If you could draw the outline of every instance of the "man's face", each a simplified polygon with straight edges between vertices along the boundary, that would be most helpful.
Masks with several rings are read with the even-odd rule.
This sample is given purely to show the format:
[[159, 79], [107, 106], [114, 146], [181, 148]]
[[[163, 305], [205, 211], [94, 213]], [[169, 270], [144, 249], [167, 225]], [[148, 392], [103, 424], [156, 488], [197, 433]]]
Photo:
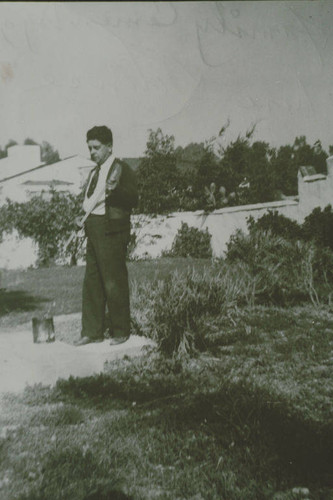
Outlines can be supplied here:
[[98, 140], [96, 139], [92, 139], [94, 140], [89, 140], [87, 143], [91, 158], [98, 166], [102, 165], [111, 154], [112, 152], [112, 147], [110, 144], [106, 145], [102, 143]]

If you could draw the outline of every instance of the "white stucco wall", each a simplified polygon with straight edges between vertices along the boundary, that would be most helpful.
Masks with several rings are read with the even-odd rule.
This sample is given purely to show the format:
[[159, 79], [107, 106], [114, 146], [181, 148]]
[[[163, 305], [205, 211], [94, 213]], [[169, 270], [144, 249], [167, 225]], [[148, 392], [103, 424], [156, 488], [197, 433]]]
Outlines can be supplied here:
[[17, 232], [13, 230], [13, 233], [3, 235], [3, 241], [0, 245], [0, 269], [10, 269], [27, 268], [35, 265], [37, 260], [37, 248], [32, 239], [28, 238], [20, 239]]
[[250, 215], [256, 219], [260, 217], [269, 210], [276, 210], [287, 217], [300, 221], [301, 216], [298, 201], [287, 200], [262, 204], [249, 205], [234, 207], [229, 207], [215, 211], [207, 215], [201, 211], [193, 212], [178, 212], [165, 216], [159, 216], [150, 220], [144, 219], [140, 216], [133, 216], [134, 225], [141, 222], [141, 229], [137, 230], [138, 244], [132, 256], [139, 258], [147, 256], [155, 258], [161, 255], [162, 251], [170, 250], [175, 236], [182, 223], [186, 223], [190, 226], [203, 230], [207, 228], [212, 237], [211, 243], [214, 256], [222, 257], [225, 251], [227, 243], [234, 232], [238, 229], [247, 230], [247, 219]]
[[[328, 176], [319, 176], [316, 180], [309, 178], [303, 178], [299, 175], [298, 181], [299, 193], [299, 201], [291, 199], [274, 202], [225, 208], [217, 210], [207, 215], [201, 211], [193, 212], [177, 212], [166, 216], [150, 217], [139, 215], [133, 217], [133, 224], [136, 229], [138, 243], [133, 255], [138, 258], [149, 257], [154, 258], [160, 256], [163, 251], [170, 249], [175, 236], [183, 221], [190, 226], [202, 229], [207, 228], [212, 236], [212, 247], [214, 256], [223, 256], [230, 237], [237, 229], [247, 230], [247, 219], [250, 215], [256, 219], [271, 210], [275, 210], [287, 217], [302, 223], [307, 215], [316, 207], [323, 208], [329, 204], [333, 204], [333, 157], [327, 158]], [[30, 240], [19, 240], [14, 236], [7, 235], [0, 247], [0, 268], [28, 267], [36, 262], [37, 256], [36, 249]]]

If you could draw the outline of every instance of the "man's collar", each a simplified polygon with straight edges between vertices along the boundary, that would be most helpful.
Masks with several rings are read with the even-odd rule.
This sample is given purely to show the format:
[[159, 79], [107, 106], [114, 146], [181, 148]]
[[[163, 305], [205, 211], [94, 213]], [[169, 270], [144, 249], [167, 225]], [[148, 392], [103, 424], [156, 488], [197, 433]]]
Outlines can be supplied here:
[[101, 169], [108, 168], [111, 166], [115, 158], [116, 157], [112, 154], [111, 154], [100, 167]]

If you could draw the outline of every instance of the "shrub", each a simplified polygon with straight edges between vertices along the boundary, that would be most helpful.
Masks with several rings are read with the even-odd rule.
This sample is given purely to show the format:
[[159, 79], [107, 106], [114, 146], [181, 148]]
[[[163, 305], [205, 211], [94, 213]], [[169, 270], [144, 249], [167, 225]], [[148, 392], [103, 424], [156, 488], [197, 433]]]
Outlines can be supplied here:
[[[44, 266], [54, 262], [58, 257], [69, 256], [74, 264], [77, 256], [80, 250], [78, 242], [74, 242], [66, 252], [63, 248], [64, 243], [68, 238], [72, 231], [76, 231], [75, 218], [80, 212], [82, 201], [82, 195], [76, 196], [72, 194], [63, 194], [56, 191], [52, 190], [50, 199], [46, 199], [41, 195], [32, 197], [29, 201], [22, 203], [15, 202], [8, 200], [2, 208], [0, 212], [0, 233], [1, 231], [1, 225], [6, 230], [16, 229], [21, 237], [31, 237], [38, 245], [38, 261], [39, 265]], [[3, 225], [2, 220], [6, 220], [6, 226]]]
[[43, 408], [39, 409], [38, 414], [36, 414], [31, 418], [30, 425], [57, 426], [74, 425], [80, 423], [84, 420], [82, 412], [76, 407], [72, 405], [65, 405], [61, 404], [56, 407], [46, 405], [45, 404]]
[[307, 264], [308, 271], [309, 275], [308, 284], [310, 283], [309, 279], [311, 278], [314, 286], [315, 286], [319, 293], [317, 300], [325, 300], [330, 306], [332, 303], [333, 291], [333, 252], [329, 248], [313, 246], [314, 249], [312, 257], [312, 268]]
[[[227, 318], [238, 313], [238, 307], [260, 304], [285, 306], [310, 301], [317, 306], [321, 301], [330, 303], [332, 294], [333, 259], [326, 253], [318, 254], [318, 250], [313, 243], [297, 241], [293, 243], [268, 232], [255, 231], [247, 235], [238, 230], [228, 245], [227, 260], [218, 260], [209, 268], [200, 273], [191, 269], [184, 273], [173, 272], [165, 280], [156, 280], [148, 284], [134, 283], [133, 328], [137, 334], [142, 334], [154, 340], [159, 351], [168, 357], [176, 354], [193, 353], [206, 349], [210, 342], [207, 332], [206, 324], [208, 320], [221, 315]], [[326, 260], [330, 273], [324, 274], [321, 263]]]
[[333, 252], [328, 248], [321, 248], [316, 247], [315, 259], [314, 268], [315, 274], [317, 279], [322, 281], [322, 283], [328, 285], [333, 283]]
[[10, 233], [13, 229], [13, 225], [8, 216], [7, 209], [7, 207], [8, 206], [4, 205], [0, 207], [0, 243], [2, 242], [3, 234], [7, 232]]
[[238, 263], [230, 267], [219, 263], [207, 271], [200, 273], [190, 269], [185, 273], [174, 272], [164, 280], [157, 280], [148, 286], [143, 285], [136, 293], [142, 295], [145, 306], [140, 315], [136, 314], [136, 328], [156, 342], [159, 351], [168, 356], [179, 354], [189, 353], [206, 348], [206, 333], [205, 322], [208, 316], [216, 316], [222, 313], [229, 314], [230, 310], [240, 305], [248, 304], [252, 301], [253, 279], [244, 264]]
[[168, 255], [172, 256], [183, 257], [208, 258], [212, 257], [211, 237], [207, 227], [204, 231], [193, 227], [189, 227], [187, 223], [182, 222], [181, 227], [179, 228], [174, 240], [170, 253]]
[[274, 235], [281, 236], [289, 241], [301, 240], [312, 241], [319, 247], [327, 247], [333, 250], [333, 211], [330, 204], [323, 209], [319, 207], [315, 208], [305, 219], [302, 225], [280, 214], [276, 211], [270, 211], [266, 214], [256, 220], [252, 217], [248, 218], [247, 224], [250, 233], [258, 230], [265, 231], [269, 231]]
[[281, 214], [276, 211], [270, 211], [261, 217], [256, 220], [250, 216], [247, 221], [247, 225], [250, 232], [255, 230], [270, 231], [273, 235], [282, 237], [290, 241], [294, 241], [302, 238], [302, 229], [300, 225], [295, 221]]
[[[302, 248], [302, 270], [298, 278], [302, 276], [307, 290], [313, 303], [323, 299], [330, 303], [332, 295], [333, 271], [333, 215], [332, 208], [329, 204], [325, 209], [315, 208], [309, 216], [305, 218], [304, 225], [300, 225], [294, 221], [276, 212], [270, 212], [264, 215], [256, 221], [251, 216], [248, 220], [248, 229], [255, 240], [258, 231], [281, 237], [291, 243], [296, 244], [295, 248]], [[228, 250], [228, 257], [233, 261], [240, 259], [247, 262], [251, 260], [253, 265], [253, 257], [252, 252], [254, 248], [249, 238], [243, 238], [239, 232], [232, 236]], [[319, 295], [315, 299], [314, 286], [320, 289]], [[290, 277], [294, 275], [292, 263], [290, 261]], [[281, 264], [285, 256], [281, 254]], [[298, 262], [295, 262], [297, 270]]]
[[303, 237], [307, 240], [314, 240], [317, 246], [323, 247], [327, 247], [333, 250], [333, 215], [332, 206], [328, 205], [322, 211], [320, 207], [315, 208], [305, 219], [302, 228]]
[[160, 280], [154, 283], [151, 296], [151, 305], [148, 311], [147, 325], [149, 334], [157, 344], [159, 351], [167, 355], [172, 355], [177, 352], [187, 353], [191, 352], [198, 347], [198, 339], [201, 335], [200, 328], [200, 321], [204, 315], [216, 308], [216, 282], [208, 280], [203, 277], [199, 277], [193, 270], [184, 275], [179, 275], [176, 271], [163, 281]]
[[240, 229], [232, 236], [227, 246], [227, 263], [233, 263], [239, 261], [246, 263], [254, 281], [254, 288], [253, 295], [259, 302], [283, 305], [294, 303], [310, 299], [317, 304], [319, 299], [317, 288], [323, 273], [316, 262], [317, 252], [313, 243], [300, 241], [292, 242], [281, 237], [273, 235], [270, 231], [264, 231], [253, 229], [247, 236]]

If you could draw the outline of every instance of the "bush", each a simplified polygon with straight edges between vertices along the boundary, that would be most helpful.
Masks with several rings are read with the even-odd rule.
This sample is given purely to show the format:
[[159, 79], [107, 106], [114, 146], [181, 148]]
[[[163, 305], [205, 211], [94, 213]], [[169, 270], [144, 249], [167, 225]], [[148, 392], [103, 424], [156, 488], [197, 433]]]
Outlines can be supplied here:
[[[327, 289], [320, 298], [319, 288], [323, 277], [324, 269], [320, 268], [318, 251], [313, 243], [300, 241], [292, 242], [273, 234], [269, 231], [264, 232], [253, 228], [248, 236], [239, 230], [231, 237], [227, 247], [227, 263], [234, 263], [240, 261], [246, 264], [253, 279], [254, 290], [253, 295], [257, 301], [264, 303], [271, 303], [279, 305], [285, 305], [311, 299], [316, 305], [320, 299], [328, 300]], [[325, 257], [327, 261], [326, 279], [330, 279], [332, 271], [332, 262], [326, 257], [322, 256], [320, 262], [324, 262]]]
[[[248, 226], [251, 237], [247, 238], [241, 232], [237, 232], [231, 237], [228, 249], [228, 259], [233, 262], [239, 260], [254, 264], [267, 263], [267, 251], [272, 255], [276, 252], [277, 262], [281, 261], [281, 267], [286, 266], [286, 257], [288, 253], [293, 251], [288, 242], [301, 250], [301, 255], [295, 255], [289, 264], [290, 276], [286, 270], [286, 283], [290, 283], [292, 279], [305, 284], [305, 289], [310, 295], [312, 302], [317, 303], [322, 300], [331, 304], [333, 277], [333, 215], [332, 208], [329, 204], [325, 209], [315, 208], [309, 216], [305, 218], [304, 225], [300, 225], [294, 221], [276, 212], [270, 212], [255, 221], [251, 216], [248, 220]], [[261, 249], [259, 253], [254, 242], [259, 232], [278, 237], [282, 237], [285, 242], [285, 250], [278, 244], [274, 252], [274, 240], [270, 246], [268, 241], [265, 249], [260, 245]], [[269, 245], [271, 249], [267, 250]]]
[[256, 220], [250, 216], [247, 221], [247, 225], [250, 232], [258, 230], [265, 231], [270, 231], [273, 235], [282, 237], [290, 241], [294, 241], [297, 239], [302, 239], [302, 229], [300, 225], [295, 221], [285, 216], [280, 214], [276, 211], [270, 211], [261, 217]]
[[[2, 229], [9, 230], [16, 229], [21, 237], [31, 237], [38, 246], [38, 264], [42, 266], [49, 265], [61, 257], [66, 257], [71, 256], [72, 263], [75, 263], [80, 249], [77, 241], [72, 243], [69, 249], [65, 250], [63, 248], [65, 242], [68, 238], [72, 231], [76, 231], [75, 218], [80, 213], [82, 201], [82, 195], [76, 196], [70, 193], [65, 194], [52, 190], [50, 199], [46, 199], [41, 195], [32, 197], [29, 201], [22, 203], [15, 202], [8, 200], [6, 204], [1, 208], [0, 215], [0, 234]], [[2, 220], [6, 220], [6, 225], [3, 224]]]
[[155, 341], [160, 352], [168, 357], [176, 354], [193, 353], [206, 349], [210, 342], [206, 326], [208, 320], [221, 315], [227, 318], [238, 313], [238, 308], [244, 306], [253, 306], [257, 304], [269, 305], [288, 306], [311, 301], [316, 306], [322, 302], [331, 304], [332, 294], [333, 258], [330, 251], [320, 253], [313, 243], [300, 241], [292, 242], [268, 232], [254, 231], [247, 235], [238, 230], [228, 244], [227, 260], [218, 260], [209, 268], [200, 273], [191, 269], [184, 273], [173, 272], [165, 280], [156, 280], [148, 285], [135, 283], [133, 289], [136, 305], [133, 309], [133, 328], [137, 334], [145, 335]]
[[248, 218], [247, 224], [250, 233], [257, 230], [266, 231], [270, 231], [273, 235], [282, 237], [289, 241], [301, 240], [308, 241], [313, 241], [319, 247], [326, 247], [333, 250], [333, 211], [330, 204], [323, 209], [319, 207], [315, 208], [305, 219], [302, 225], [280, 214], [276, 211], [270, 211], [266, 214], [256, 220], [252, 217]]
[[320, 207], [316, 208], [306, 217], [302, 226], [302, 231], [304, 239], [308, 240], [312, 240], [320, 247], [325, 247], [329, 248], [333, 251], [333, 215], [332, 206], [328, 204], [322, 211]]
[[61, 404], [56, 407], [47, 405], [42, 408], [31, 418], [30, 425], [34, 426], [38, 425], [42, 425], [52, 427], [58, 426], [73, 425], [80, 423], [84, 420], [82, 412], [76, 407], [72, 405], [65, 405]]
[[136, 316], [136, 330], [157, 342], [158, 351], [167, 356], [172, 356], [177, 353], [181, 354], [192, 353], [206, 348], [206, 330], [205, 323], [208, 317], [217, 316], [221, 314], [227, 314], [236, 307], [252, 303], [253, 279], [244, 264], [240, 263], [228, 267], [219, 262], [209, 270], [199, 273], [192, 269], [184, 273], [173, 272], [164, 280], [157, 280], [151, 284], [138, 286], [135, 294], [142, 296], [144, 305]]
[[313, 280], [319, 290], [319, 294], [320, 298], [324, 298], [326, 302], [330, 305], [332, 304], [333, 291], [333, 252], [328, 248], [315, 247], [315, 250], [313, 258]]
[[4, 232], [5, 233], [11, 233], [14, 228], [12, 223], [9, 219], [7, 211], [7, 207], [8, 206], [4, 205], [0, 207], [0, 244], [2, 241]]
[[204, 231], [193, 227], [189, 227], [187, 223], [182, 222], [181, 226], [177, 233], [173, 242], [171, 250], [168, 255], [176, 257], [208, 258], [212, 257], [211, 237], [207, 227]]
[[198, 275], [193, 270], [181, 275], [175, 272], [163, 281], [156, 281], [151, 288], [150, 297], [150, 305], [147, 311], [146, 324], [146, 334], [156, 342], [159, 351], [168, 356], [178, 353], [189, 353], [199, 347], [200, 327], [202, 317], [216, 308], [217, 282]]

